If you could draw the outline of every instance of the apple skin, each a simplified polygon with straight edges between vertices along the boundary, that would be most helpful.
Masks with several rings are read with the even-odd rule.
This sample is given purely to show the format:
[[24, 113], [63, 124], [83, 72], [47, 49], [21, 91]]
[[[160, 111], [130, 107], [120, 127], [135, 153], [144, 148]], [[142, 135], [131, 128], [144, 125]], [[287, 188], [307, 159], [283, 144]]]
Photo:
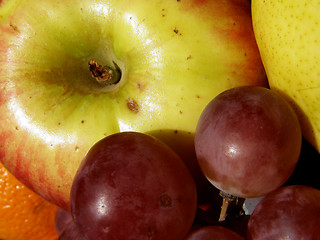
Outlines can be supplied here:
[[[255, 40], [251, 24], [250, 5], [246, 0], [213, 1], [193, 0], [183, 1], [159, 0], [108, 0], [60, 0], [56, 1], [42, 0], [22, 0], [14, 12], [0, 24], [0, 158], [4, 165], [21, 181], [41, 196], [65, 209], [69, 209], [70, 191], [73, 178], [83, 157], [94, 143], [106, 136], [121, 131], [134, 131], [143, 132], [169, 129], [194, 133], [199, 116], [209, 101], [219, 93], [229, 88], [244, 85], [267, 86], [267, 81]], [[101, 87], [90, 74], [88, 66], [89, 59], [94, 59], [102, 65], [111, 65], [114, 61], [121, 69], [122, 77], [119, 83], [110, 87]]]
[[0, 0], [0, 23], [8, 16], [12, 13], [13, 13], [16, 8], [19, 4], [21, 0]]

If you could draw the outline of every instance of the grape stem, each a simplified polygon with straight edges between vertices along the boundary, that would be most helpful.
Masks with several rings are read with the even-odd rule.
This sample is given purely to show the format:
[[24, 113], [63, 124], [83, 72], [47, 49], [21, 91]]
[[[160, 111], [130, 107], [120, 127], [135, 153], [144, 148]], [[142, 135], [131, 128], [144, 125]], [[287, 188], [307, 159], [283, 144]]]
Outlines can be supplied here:
[[223, 198], [221, 209], [220, 213], [219, 222], [221, 222], [225, 220], [227, 215], [227, 210], [230, 203], [235, 199], [237, 198], [233, 196], [233, 195], [225, 193], [226, 192], [220, 191], [219, 195]]
[[103, 66], [99, 64], [98, 63], [96, 60], [91, 59], [88, 63], [89, 67], [89, 69], [92, 75], [96, 80], [99, 84], [103, 85], [103, 86], [116, 84], [120, 81], [121, 77], [121, 71], [118, 65], [114, 62], [113, 63], [114, 66], [113, 67], [107, 66]]

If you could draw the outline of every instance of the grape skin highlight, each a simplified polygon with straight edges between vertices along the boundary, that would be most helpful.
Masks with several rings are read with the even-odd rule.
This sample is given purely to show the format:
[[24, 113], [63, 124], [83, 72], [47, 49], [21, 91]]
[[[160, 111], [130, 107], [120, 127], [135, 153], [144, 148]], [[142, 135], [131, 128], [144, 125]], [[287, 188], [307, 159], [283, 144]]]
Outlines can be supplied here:
[[278, 188], [289, 178], [296, 166], [300, 153], [302, 139], [299, 121], [292, 107], [277, 93], [269, 89], [261, 87], [244, 86], [227, 90], [220, 94], [209, 103], [200, 117], [195, 134], [195, 146], [197, 158], [204, 174], [212, 184], [222, 191], [235, 196], [246, 198], [260, 197]]
[[134, 132], [122, 132], [104, 138], [92, 147], [82, 162], [73, 182], [71, 193], [71, 209], [74, 220], [80, 233], [88, 240], [110, 239], [125, 240], [164, 240], [182, 240], [188, 232], [193, 222], [197, 206], [197, 196], [195, 184], [189, 171], [179, 156], [170, 148], [158, 139], [145, 134]]

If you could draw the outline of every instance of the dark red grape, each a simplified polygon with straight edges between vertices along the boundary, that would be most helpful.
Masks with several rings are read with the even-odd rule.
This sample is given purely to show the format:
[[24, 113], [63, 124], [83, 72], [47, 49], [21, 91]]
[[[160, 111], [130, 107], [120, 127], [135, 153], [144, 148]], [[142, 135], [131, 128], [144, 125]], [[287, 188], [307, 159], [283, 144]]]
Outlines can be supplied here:
[[71, 212], [61, 208], [59, 208], [56, 213], [55, 222], [56, 230], [58, 234], [59, 236], [60, 234], [68, 224], [72, 221], [72, 217]]
[[80, 166], [73, 183], [71, 193], [71, 211], [79, 232], [89, 240], [109, 239], [126, 240], [143, 240], [147, 239], [158, 240], [176, 240], [183, 239], [189, 231], [194, 219], [197, 205], [196, 198], [196, 188], [192, 176], [179, 156], [170, 148], [158, 139], [145, 134], [133, 132], [123, 132], [106, 137], [94, 145], [88, 152]]
[[234, 196], [246, 198], [260, 197], [281, 186], [290, 177], [296, 166], [300, 154], [302, 138], [299, 121], [292, 107], [277, 92], [262, 87], [244, 86], [227, 90], [216, 97], [208, 104], [200, 117], [195, 134], [195, 144], [196, 154], [201, 168], [205, 175], [214, 186], [223, 191]]
[[182, 159], [192, 175], [196, 185], [197, 193], [197, 199], [198, 205], [204, 205], [208, 204], [212, 205], [216, 203], [216, 206], [219, 206], [220, 202], [220, 198], [216, 195], [220, 191], [212, 185], [203, 174], [201, 170], [198, 162], [196, 157], [194, 145], [194, 133], [177, 130], [159, 130], [157, 131], [152, 131], [147, 133], [159, 139], [166, 144], [176, 152]]
[[75, 224], [72, 220], [63, 230], [60, 234], [58, 240], [85, 240], [79, 233]]
[[205, 226], [197, 229], [188, 234], [188, 236], [183, 240], [212, 240], [216, 239], [223, 240], [244, 240], [244, 238], [239, 235], [231, 230], [227, 228], [219, 226]]
[[290, 186], [282, 187], [266, 195], [258, 204], [249, 219], [247, 231], [247, 236], [248, 240], [265, 240], [269, 239], [276, 240], [281, 240], [285, 239], [292, 240], [320, 240], [320, 190], [308, 186], [298, 185], [292, 185]]

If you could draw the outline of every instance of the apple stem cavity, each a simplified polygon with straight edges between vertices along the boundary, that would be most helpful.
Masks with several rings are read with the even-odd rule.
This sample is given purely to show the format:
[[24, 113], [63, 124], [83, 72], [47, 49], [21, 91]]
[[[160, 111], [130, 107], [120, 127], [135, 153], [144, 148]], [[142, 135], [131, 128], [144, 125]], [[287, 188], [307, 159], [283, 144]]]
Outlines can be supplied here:
[[96, 60], [90, 59], [88, 63], [89, 67], [89, 69], [93, 77], [95, 78], [98, 83], [104, 86], [112, 85], [116, 84], [120, 81], [121, 77], [121, 71], [118, 65], [114, 62], [113, 63], [114, 67], [100, 65]]
[[228, 194], [222, 191], [220, 191], [219, 195], [223, 198], [220, 214], [219, 218], [219, 222], [221, 222], [225, 220], [226, 219], [227, 211], [229, 205], [235, 198], [236, 200], [236, 197], [230, 194]]

